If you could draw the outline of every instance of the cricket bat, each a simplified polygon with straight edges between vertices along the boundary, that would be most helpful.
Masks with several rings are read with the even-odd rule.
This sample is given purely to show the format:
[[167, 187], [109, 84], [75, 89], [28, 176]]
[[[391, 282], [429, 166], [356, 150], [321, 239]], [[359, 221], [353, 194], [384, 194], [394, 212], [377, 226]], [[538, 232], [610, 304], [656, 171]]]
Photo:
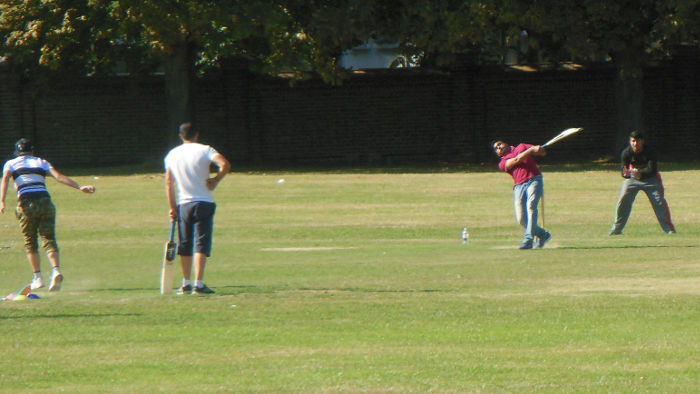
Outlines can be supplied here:
[[565, 138], [570, 136], [583, 130], [583, 128], [570, 128], [563, 131], [540, 147], [545, 148]]
[[176, 253], [177, 245], [174, 239], [175, 235], [176, 221], [172, 219], [170, 229], [169, 240], [165, 245], [164, 256], [162, 266], [160, 289], [160, 294], [167, 294], [172, 291], [173, 287], [174, 263]]

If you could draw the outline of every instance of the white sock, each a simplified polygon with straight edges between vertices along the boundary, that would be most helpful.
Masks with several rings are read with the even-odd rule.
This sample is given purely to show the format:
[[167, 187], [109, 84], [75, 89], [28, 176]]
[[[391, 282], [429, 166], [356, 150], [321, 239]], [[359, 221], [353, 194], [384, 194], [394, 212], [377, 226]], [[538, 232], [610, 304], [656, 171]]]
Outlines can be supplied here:
[[182, 285], [183, 287], [191, 285], [190, 284], [190, 280], [187, 280], [183, 279], [182, 281]]
[[33, 277], [34, 279], [41, 278], [42, 278], [42, 275], [40, 271], [38, 272], [34, 272]]
[[204, 287], [203, 286], [203, 281], [199, 280], [197, 280], [196, 283], [195, 287], [200, 288]]
[[57, 267], [53, 267], [53, 274], [60, 274], [60, 267], [56, 266]]

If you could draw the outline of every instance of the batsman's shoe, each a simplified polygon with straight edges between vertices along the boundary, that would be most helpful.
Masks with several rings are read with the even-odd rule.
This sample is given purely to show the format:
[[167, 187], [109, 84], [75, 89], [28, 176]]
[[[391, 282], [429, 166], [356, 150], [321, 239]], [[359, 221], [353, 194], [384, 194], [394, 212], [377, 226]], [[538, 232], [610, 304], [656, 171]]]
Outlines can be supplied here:
[[543, 248], [547, 242], [552, 238], [551, 233], [547, 232], [545, 232], [545, 233], [542, 237], [538, 237], [536, 244], [536, 247], [539, 248]]
[[519, 248], [520, 249], [522, 250], [533, 249], [533, 241], [531, 240], [527, 240], [522, 242]]
[[30, 289], [33, 290], [37, 289], [42, 288], [45, 286], [42, 277], [35, 277], [32, 281], [30, 285]]
[[186, 286], [182, 286], [177, 290], [176, 294], [180, 295], [189, 294], [192, 292], [192, 288], [191, 285], [184, 285]]
[[215, 291], [209, 288], [209, 287], [204, 284], [202, 287], [196, 287], [192, 290], [192, 294], [215, 294]]
[[52, 276], [49, 288], [49, 292], [58, 291], [60, 291], [63, 280], [64, 279], [62, 274], [60, 273], [54, 273]]

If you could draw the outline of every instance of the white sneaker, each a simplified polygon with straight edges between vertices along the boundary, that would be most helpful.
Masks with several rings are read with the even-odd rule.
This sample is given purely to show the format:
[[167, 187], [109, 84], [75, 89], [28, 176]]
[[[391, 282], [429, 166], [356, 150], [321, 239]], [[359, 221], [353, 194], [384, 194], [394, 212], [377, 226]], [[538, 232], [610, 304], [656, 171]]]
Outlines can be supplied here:
[[45, 287], [44, 286], [43, 278], [41, 277], [35, 277], [32, 281], [30, 285], [30, 289], [33, 290], [41, 288]]
[[60, 273], [55, 273], [52, 275], [51, 282], [49, 288], [49, 292], [58, 291], [60, 291], [63, 280], [63, 275]]

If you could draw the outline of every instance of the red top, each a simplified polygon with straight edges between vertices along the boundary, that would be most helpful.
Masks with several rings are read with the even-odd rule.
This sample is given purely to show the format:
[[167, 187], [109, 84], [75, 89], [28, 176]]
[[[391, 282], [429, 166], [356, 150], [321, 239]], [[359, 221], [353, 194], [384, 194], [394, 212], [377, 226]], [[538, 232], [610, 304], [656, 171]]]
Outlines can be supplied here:
[[516, 185], [526, 182], [536, 176], [541, 175], [541, 173], [533, 157], [529, 156], [522, 162], [509, 171], [506, 171], [506, 161], [513, 158], [524, 151], [533, 146], [533, 145], [521, 143], [515, 147], [511, 147], [511, 152], [501, 157], [501, 160], [498, 165], [500, 169], [509, 173], [513, 178]]

